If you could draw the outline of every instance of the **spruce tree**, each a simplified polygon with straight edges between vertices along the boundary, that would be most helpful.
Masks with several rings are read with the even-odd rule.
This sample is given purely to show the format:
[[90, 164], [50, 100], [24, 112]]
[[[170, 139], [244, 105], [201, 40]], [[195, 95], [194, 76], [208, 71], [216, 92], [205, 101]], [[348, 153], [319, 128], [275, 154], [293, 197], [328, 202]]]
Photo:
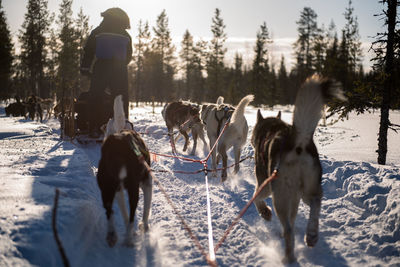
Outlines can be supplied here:
[[335, 59], [333, 50], [328, 51], [332, 66], [330, 66], [331, 71], [335, 73], [335, 77], [341, 84], [348, 101], [345, 103], [334, 102], [330, 103], [331, 114], [338, 113], [340, 118], [347, 118], [350, 111], [355, 110], [360, 113], [364, 112], [370, 105], [371, 99], [368, 99], [368, 93], [364, 90], [368, 90], [362, 80], [362, 68], [359, 66], [362, 58], [360, 37], [358, 31], [358, 26], [357, 17], [354, 16], [354, 10], [351, 0], [349, 0], [348, 8], [346, 7], [344, 15], [346, 23], [342, 31], [340, 43], [337, 48], [337, 59]]
[[386, 165], [386, 157], [388, 149], [387, 144], [387, 133], [389, 128], [396, 130], [400, 129], [400, 125], [392, 124], [389, 119], [389, 111], [393, 103], [392, 97], [396, 89], [399, 90], [399, 83], [396, 84], [396, 67], [395, 69], [396, 55], [398, 61], [399, 55], [399, 45], [400, 43], [398, 39], [396, 41], [396, 24], [398, 23], [397, 16], [397, 7], [400, 3], [398, 0], [383, 0], [380, 2], [387, 5], [387, 9], [382, 15], [385, 19], [385, 24], [387, 27], [387, 32], [378, 34], [377, 38], [378, 40], [374, 42], [374, 50], [377, 57], [373, 59], [378, 62], [375, 66], [376, 71], [383, 72], [383, 87], [381, 93], [381, 100], [380, 107], [381, 113], [378, 143], [378, 164]]
[[155, 86], [153, 91], [155, 99], [161, 101], [167, 101], [175, 95], [174, 89], [173, 78], [175, 74], [175, 58], [174, 54], [175, 48], [172, 43], [172, 40], [170, 36], [170, 31], [168, 27], [169, 21], [165, 10], [164, 9], [157, 18], [156, 27], [153, 27], [154, 35], [152, 42], [152, 49], [155, 54], [155, 58], [159, 65], [156, 69], [159, 75], [159, 79]]
[[230, 70], [229, 81], [228, 91], [226, 97], [226, 101], [230, 103], [238, 103], [240, 100], [245, 94], [245, 90], [243, 83], [243, 56], [237, 52], [235, 53], [234, 62], [234, 67]]
[[210, 46], [207, 64], [207, 100], [210, 101], [215, 102], [218, 96], [223, 95], [224, 67], [224, 62], [223, 62], [227, 49], [223, 46], [227, 38], [227, 34], [225, 32], [226, 25], [221, 17], [221, 12], [218, 8], [215, 10], [215, 14], [212, 19], [211, 32], [212, 30], [213, 37], [211, 41]]
[[[80, 63], [83, 56], [84, 45], [85, 47], [86, 42], [91, 30], [91, 28], [89, 25], [89, 16], [84, 14], [82, 8], [80, 8], [80, 10], [75, 21], [75, 27], [74, 25], [75, 30], [77, 45], [78, 52], [79, 58], [78, 63], [79, 61]], [[78, 82], [77, 95], [78, 97], [81, 92], [85, 92], [89, 90], [90, 82], [90, 81], [87, 76], [85, 76], [79, 73]]]
[[278, 103], [284, 105], [288, 104], [292, 104], [291, 99], [294, 98], [291, 94], [290, 87], [289, 89], [288, 82], [288, 74], [286, 68], [284, 55], [281, 56], [280, 66], [278, 71], [277, 84], [277, 89]]
[[194, 47], [194, 51], [192, 63], [192, 83], [193, 87], [192, 94], [191, 98], [195, 101], [200, 103], [206, 100], [205, 91], [205, 79], [203, 73], [206, 69], [208, 54], [208, 46], [207, 42], [203, 40], [200, 40], [195, 43]]
[[339, 53], [339, 41], [337, 36], [336, 27], [333, 21], [332, 21], [329, 27], [327, 35], [327, 40], [326, 44], [327, 46], [326, 51], [326, 55], [324, 64], [324, 68], [322, 74], [325, 76], [334, 78], [338, 80], [339, 77], [338, 72], [340, 68]]
[[346, 45], [348, 60], [348, 64], [347, 69], [348, 67], [349, 72], [353, 73], [357, 72], [357, 68], [359, 68], [360, 63], [362, 59], [362, 51], [357, 17], [354, 14], [354, 8], [352, 5], [352, 0], [349, 0], [348, 6], [345, 11], [344, 15], [346, 23], [343, 30], [346, 38]]
[[58, 19], [59, 31], [58, 35], [61, 45], [58, 57], [58, 74], [57, 74], [59, 83], [58, 94], [60, 97], [71, 99], [77, 96], [76, 88], [78, 84], [79, 70], [79, 43], [74, 25], [74, 22], [72, 18], [72, 0], [62, 0], [60, 6]]
[[269, 80], [270, 71], [269, 67], [268, 48], [267, 46], [272, 42], [270, 39], [268, 29], [265, 22], [261, 25], [257, 35], [256, 44], [254, 49], [255, 55], [252, 66], [253, 78], [252, 86], [254, 91], [255, 98], [254, 103], [259, 104], [270, 102], [272, 96], [271, 91]]
[[315, 57], [312, 52], [314, 40], [319, 30], [317, 26], [317, 15], [313, 9], [309, 7], [305, 7], [301, 12], [300, 19], [296, 22], [299, 35], [297, 40], [294, 44], [295, 55], [296, 59], [296, 64], [295, 68], [301, 82], [308, 76], [314, 72], [313, 64]]
[[57, 82], [58, 57], [60, 49], [60, 45], [57, 34], [54, 28], [51, 28], [47, 44], [47, 50], [46, 55], [47, 53], [46, 67], [47, 71], [46, 73], [46, 77], [49, 89], [49, 96], [56, 94], [56, 88], [58, 87]]
[[49, 12], [47, 6], [47, 0], [29, 0], [27, 6], [27, 12], [25, 15], [23, 24], [19, 34], [19, 41], [21, 46], [19, 58], [21, 65], [20, 69], [22, 77], [27, 80], [29, 87], [25, 89], [25, 93], [33, 94], [41, 96], [41, 89], [43, 88], [44, 78], [44, 69], [46, 58], [46, 37], [48, 34], [50, 22], [49, 17]]
[[138, 106], [139, 101], [143, 101], [145, 96], [144, 87], [145, 86], [144, 73], [145, 55], [148, 54], [150, 40], [151, 36], [148, 22], [143, 23], [142, 20], [139, 20], [138, 29], [138, 34], [136, 39], [137, 41], [134, 45], [135, 49], [134, 51], [132, 68], [133, 76], [132, 85], [133, 93], [130, 95], [133, 95], [136, 102], [136, 106]]
[[312, 47], [312, 52], [314, 61], [313, 62], [313, 68], [316, 74], [322, 74], [324, 69], [324, 65], [326, 57], [327, 43], [327, 38], [324, 26], [323, 27], [323, 24], [321, 28], [317, 28], [313, 42]]
[[342, 31], [342, 36], [341, 41], [339, 47], [339, 66], [338, 79], [342, 84], [345, 92], [350, 102], [357, 102], [357, 98], [360, 98], [356, 94], [355, 90], [356, 88], [355, 82], [357, 81], [357, 75], [359, 71], [360, 67], [360, 63], [362, 59], [362, 52], [360, 39], [357, 18], [354, 14], [354, 8], [351, 0], [349, 0], [348, 8], [346, 7], [344, 15], [346, 23]]
[[3, 11], [2, 0], [0, 0], [0, 99], [5, 99], [11, 96], [10, 87], [10, 82], [12, 70], [13, 56], [12, 51], [13, 53], [13, 45], [11, 40], [11, 36], [6, 19], [5, 12]]
[[182, 68], [181, 70], [183, 74], [185, 85], [185, 92], [182, 92], [181, 95], [184, 98], [188, 99], [192, 94], [191, 89], [193, 89], [192, 84], [192, 78], [191, 80], [193, 66], [194, 54], [194, 46], [193, 37], [188, 30], [186, 30], [183, 37], [181, 44], [182, 49], [181, 50], [179, 54], [180, 56]]

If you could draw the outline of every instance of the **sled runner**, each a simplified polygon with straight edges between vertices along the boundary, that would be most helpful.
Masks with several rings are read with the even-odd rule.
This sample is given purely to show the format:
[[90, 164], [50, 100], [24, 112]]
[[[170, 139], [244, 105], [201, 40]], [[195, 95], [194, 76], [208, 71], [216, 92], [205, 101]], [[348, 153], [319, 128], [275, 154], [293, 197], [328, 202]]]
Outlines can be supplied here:
[[85, 145], [96, 144], [101, 144], [103, 142], [103, 138], [104, 136], [102, 135], [98, 137], [92, 137], [87, 134], [78, 134], [80, 135], [76, 135], [75, 139], [76, 139], [78, 143]]

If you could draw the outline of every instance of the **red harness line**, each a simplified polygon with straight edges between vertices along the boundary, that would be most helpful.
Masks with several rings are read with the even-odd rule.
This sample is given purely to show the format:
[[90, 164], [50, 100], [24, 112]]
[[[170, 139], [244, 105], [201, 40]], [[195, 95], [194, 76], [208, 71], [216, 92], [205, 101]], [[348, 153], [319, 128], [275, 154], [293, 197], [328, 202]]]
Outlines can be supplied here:
[[183, 129], [181, 128], [186, 125], [189, 121], [193, 120], [197, 117], [199, 116], [197, 115], [190, 115], [189, 119], [188, 119], [183, 123], [179, 126], [179, 129]]
[[241, 210], [238, 216], [236, 217], [220, 239], [214, 249], [214, 252], [218, 252], [217, 251], [225, 240], [233, 228], [243, 216], [247, 210], [254, 201], [255, 199], [260, 193], [264, 188], [265, 186], [278, 177], [278, 171], [274, 170], [270, 177], [267, 178], [258, 189], [256, 193], [253, 196], [248, 202], [245, 207]]
[[197, 174], [201, 172], [203, 172], [206, 170], [204, 169], [200, 169], [196, 171], [176, 171], [162, 170], [158, 170], [152, 169], [153, 172], [170, 173], [187, 174]]
[[154, 155], [160, 156], [164, 157], [175, 158], [185, 161], [191, 162], [195, 162], [202, 163], [202, 160], [198, 160], [190, 158], [179, 156], [174, 155], [164, 154], [153, 152], [148, 152]]
[[[248, 159], [252, 157], [253, 156], [247, 156], [243, 158], [237, 163], [234, 163], [230, 165], [225, 168], [208, 169], [207, 167], [203, 168], [204, 169], [199, 169], [195, 171], [189, 171], [175, 170], [173, 171], [156, 169], [152, 169], [150, 170], [154, 172], [169, 173], [188, 174], [197, 174], [203, 172], [215, 172], [233, 167]], [[160, 154], [157, 154], [157, 155], [164, 156], [164, 155]], [[165, 155], [166, 156], [171, 157], [170, 155]], [[149, 152], [155, 155], [155, 153]]]

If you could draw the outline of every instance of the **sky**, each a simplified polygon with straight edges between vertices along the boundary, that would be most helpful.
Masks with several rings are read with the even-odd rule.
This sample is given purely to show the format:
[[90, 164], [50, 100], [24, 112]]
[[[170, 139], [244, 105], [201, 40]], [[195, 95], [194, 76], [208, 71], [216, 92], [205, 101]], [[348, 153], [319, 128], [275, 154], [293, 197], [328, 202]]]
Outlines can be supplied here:
[[[128, 13], [131, 21], [131, 28], [128, 32], [135, 38], [137, 34], [137, 27], [139, 20], [148, 21], [151, 27], [155, 26], [157, 16], [165, 9], [169, 22], [169, 26], [174, 43], [178, 46], [185, 31], [188, 30], [196, 38], [207, 40], [211, 39], [211, 22], [217, 8], [221, 9], [221, 16], [226, 26], [228, 52], [226, 57], [228, 61], [237, 52], [242, 54], [245, 62], [251, 60], [256, 34], [261, 24], [265, 21], [273, 39], [274, 43], [270, 49], [272, 53], [272, 59], [278, 63], [283, 53], [290, 67], [292, 52], [292, 44], [297, 38], [297, 27], [296, 22], [299, 18], [301, 10], [305, 7], [311, 7], [318, 15], [318, 24], [328, 26], [332, 20], [335, 22], [339, 36], [345, 22], [343, 14], [348, 4], [348, 0], [337, 0], [333, 1], [321, 0], [251, 0], [247, 1], [239, 0], [204, 0], [200, 1], [186, 0], [149, 0], [143, 1], [121, 0], [94, 1], [84, 0], [74, 0], [73, 5], [74, 17], [82, 6], [84, 13], [90, 17], [90, 25], [95, 26], [99, 24], [102, 19], [100, 13], [111, 7], [120, 7]], [[374, 35], [382, 30], [382, 21], [373, 15], [381, 12], [383, 6], [376, 0], [353, 0], [353, 4], [359, 25], [361, 39], [365, 51], [364, 66], [368, 69], [371, 55], [367, 53]], [[20, 28], [26, 12], [27, 1], [19, 0], [3, 0], [3, 5], [12, 33], [16, 34]], [[62, 0], [51, 0], [48, 4], [50, 11], [58, 13], [59, 5]]]

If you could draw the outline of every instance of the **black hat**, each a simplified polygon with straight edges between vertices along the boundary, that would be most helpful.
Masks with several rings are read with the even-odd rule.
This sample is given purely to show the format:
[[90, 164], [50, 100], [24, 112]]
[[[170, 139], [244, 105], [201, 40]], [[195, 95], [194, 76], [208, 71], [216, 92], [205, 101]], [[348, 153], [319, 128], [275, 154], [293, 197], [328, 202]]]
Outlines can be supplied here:
[[114, 7], [116, 8], [110, 8], [105, 11], [101, 13], [101, 16], [105, 18], [103, 19], [110, 19], [116, 21], [121, 24], [121, 26], [125, 29], [130, 29], [130, 21], [128, 16], [127, 13], [120, 8]]

